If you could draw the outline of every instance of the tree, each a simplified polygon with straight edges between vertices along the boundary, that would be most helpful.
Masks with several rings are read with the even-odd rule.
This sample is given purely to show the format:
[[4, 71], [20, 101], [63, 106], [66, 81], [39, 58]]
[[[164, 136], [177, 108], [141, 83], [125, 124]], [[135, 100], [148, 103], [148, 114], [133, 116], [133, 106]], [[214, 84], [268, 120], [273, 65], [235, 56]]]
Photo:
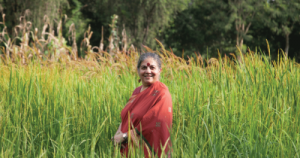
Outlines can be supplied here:
[[50, 27], [53, 27], [54, 23], [53, 22], [54, 19], [59, 19], [60, 14], [58, 13], [62, 13], [61, 7], [64, 5], [67, 5], [67, 0], [51, 0], [51, 2], [47, 0], [13, 0], [15, 1], [9, 0], [0, 0], [0, 5], [3, 7], [2, 14], [5, 14], [5, 24], [7, 27], [9, 35], [13, 33], [13, 29], [15, 26], [20, 24], [21, 17], [26, 18], [26, 20], [31, 22], [33, 28], [37, 28], [40, 30], [42, 30], [44, 23], [44, 17], [46, 14], [48, 18], [50, 23]]
[[174, 15], [175, 11], [182, 10], [187, 4], [187, 0], [129, 0], [131, 1], [125, 0], [81, 0], [81, 4], [89, 6], [83, 9], [84, 14], [91, 19], [92, 19], [91, 24], [92, 29], [94, 32], [94, 37], [91, 42], [95, 44], [99, 43], [101, 36], [101, 27], [104, 26], [105, 33], [105, 37], [108, 37], [110, 33], [108, 30], [110, 30], [109, 25], [111, 21], [111, 16], [115, 14], [118, 15], [118, 25], [116, 30], [120, 33], [123, 29], [123, 25], [124, 23], [127, 35], [131, 39], [131, 43], [139, 47], [142, 43], [151, 47], [155, 46], [155, 39], [159, 34], [159, 32], [162, 32], [172, 19]]
[[[178, 37], [174, 39], [180, 40], [179, 45], [183, 46], [182, 48], [186, 50], [189, 45], [193, 47], [192, 51], [197, 51], [206, 52], [206, 49], [217, 53], [216, 48], [222, 53], [227, 53], [234, 52], [237, 45], [244, 53], [246, 50], [245, 41], [252, 41], [251, 28], [252, 23], [264, 17], [264, 4], [268, 1], [252, 0], [206, 0], [208, 1], [200, 0], [195, 0], [193, 6], [180, 13], [176, 20], [174, 30], [176, 30], [172, 37]], [[187, 43], [186, 47], [180, 43]], [[212, 53], [214, 57], [216, 53]]]
[[230, 51], [233, 40], [231, 41], [233, 33], [231, 26], [228, 25], [229, 17], [228, 3], [224, 1], [216, 0], [208, 0], [206, 1], [200, 0], [193, 2], [188, 8], [178, 14], [171, 26], [167, 30], [165, 33], [165, 41], [168, 46], [170, 46], [177, 55], [180, 55], [183, 50], [185, 55], [192, 56], [195, 52], [199, 52], [202, 54], [210, 53], [209, 56], [218, 56], [218, 50], [222, 53]]
[[256, 0], [229, 0], [228, 3], [229, 9], [231, 14], [230, 17], [230, 21], [227, 25], [232, 25], [232, 21], [236, 31], [236, 45], [242, 50], [244, 42], [244, 39], [248, 40], [252, 39], [252, 36], [248, 34], [253, 21], [255, 21], [258, 16], [263, 17], [263, 8], [266, 1]]
[[271, 30], [279, 35], [280, 35], [284, 36], [285, 40], [285, 48], [284, 50], [287, 58], [288, 54], [290, 45], [290, 36], [294, 29], [296, 24], [300, 22], [300, 4], [299, 0], [273, 0], [268, 3], [266, 8], [268, 15], [267, 25]]

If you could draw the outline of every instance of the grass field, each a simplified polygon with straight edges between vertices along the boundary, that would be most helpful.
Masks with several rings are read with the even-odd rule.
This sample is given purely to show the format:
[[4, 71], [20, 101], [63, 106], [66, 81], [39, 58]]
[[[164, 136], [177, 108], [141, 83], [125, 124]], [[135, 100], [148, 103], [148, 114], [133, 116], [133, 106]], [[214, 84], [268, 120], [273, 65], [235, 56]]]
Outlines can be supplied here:
[[[110, 38], [109, 52], [103, 51], [103, 39], [98, 47], [92, 47], [89, 43], [92, 33], [90, 29], [86, 32], [79, 51], [86, 53], [85, 59], [78, 59], [74, 28], [69, 30], [72, 32], [73, 43], [72, 47], [66, 46], [66, 41], [59, 32], [56, 37], [50, 27], [46, 33], [47, 25], [46, 23], [40, 36], [37, 29], [32, 33], [27, 27], [20, 28], [21, 36], [11, 40], [3, 29], [1, 39], [5, 47], [0, 47], [0, 157], [120, 157], [120, 153], [113, 146], [110, 139], [116, 131], [120, 123], [120, 113], [135, 88], [140, 85], [136, 71], [136, 65], [138, 54], [133, 47], [128, 48], [126, 44], [126, 36], [123, 40], [123, 49], [118, 51], [119, 45]], [[163, 61], [163, 70], [160, 81], [167, 85], [172, 96], [173, 104], [173, 127], [171, 133], [173, 157], [211, 157], [215, 158], [224, 157], [294, 157], [299, 158], [300, 154], [300, 65], [289, 59], [280, 56], [277, 61], [270, 61], [270, 57], [257, 53], [249, 53], [242, 57], [239, 62], [234, 61], [236, 56], [205, 60], [198, 54], [186, 61], [165, 50], [160, 42], [161, 50], [157, 50]], [[132, 153], [132, 157], [143, 157], [143, 152], [137, 149]], [[31, 33], [32, 42], [28, 41]], [[144, 49], [151, 51], [148, 47]]]
[[[290, 60], [280, 59], [271, 63], [267, 57], [256, 54], [249, 54], [243, 57], [243, 64], [237, 64], [227, 58], [211, 59], [208, 66], [200, 57], [191, 59], [188, 64], [183, 60], [166, 51], [162, 51], [163, 63], [163, 72], [160, 80], [168, 86], [173, 100], [173, 127], [172, 131], [173, 157], [300, 157], [300, 65]], [[134, 52], [130, 55], [120, 54], [116, 61], [106, 60], [103, 56], [102, 61], [62, 61], [54, 62], [33, 60], [27, 65], [10, 63], [1, 61], [0, 68], [0, 133], [1, 137], [0, 146], [0, 157], [120, 157], [119, 153], [114, 151], [113, 145], [110, 141], [120, 122], [120, 113], [135, 88], [140, 85], [135, 69], [138, 54]], [[133, 157], [142, 157], [141, 152], [137, 150]]]

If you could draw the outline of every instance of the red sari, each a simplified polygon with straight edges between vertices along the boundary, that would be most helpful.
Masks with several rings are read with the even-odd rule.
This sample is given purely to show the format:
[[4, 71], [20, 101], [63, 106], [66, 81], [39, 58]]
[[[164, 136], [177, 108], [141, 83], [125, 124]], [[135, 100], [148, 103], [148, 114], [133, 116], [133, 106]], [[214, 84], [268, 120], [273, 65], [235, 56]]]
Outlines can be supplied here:
[[[122, 133], [126, 133], [131, 129], [135, 129], [136, 133], [141, 137], [152, 153], [148, 153], [147, 147], [144, 147], [144, 153], [145, 157], [148, 157], [148, 154], [152, 154], [156, 155], [160, 157], [162, 152], [165, 152], [168, 155], [170, 155], [169, 151], [171, 145], [170, 136], [170, 132], [172, 125], [172, 101], [171, 96], [167, 87], [161, 82], [157, 81], [140, 93], [141, 87], [136, 88], [125, 107], [124, 108], [121, 113], [122, 124], [121, 129]], [[126, 143], [124, 148], [121, 149], [121, 153], [126, 155], [128, 158], [128, 143]], [[162, 150], [161, 146], [166, 146], [164, 151]], [[130, 126], [128, 124], [130, 119]]]

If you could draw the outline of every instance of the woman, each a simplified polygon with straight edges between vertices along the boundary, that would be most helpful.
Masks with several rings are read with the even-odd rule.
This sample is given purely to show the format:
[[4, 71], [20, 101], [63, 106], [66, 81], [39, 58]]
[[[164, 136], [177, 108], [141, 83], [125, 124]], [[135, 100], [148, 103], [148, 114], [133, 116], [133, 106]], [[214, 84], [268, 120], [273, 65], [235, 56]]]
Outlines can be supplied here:
[[[144, 146], [144, 153], [145, 157], [151, 157], [151, 155], [156, 155], [160, 157], [163, 151], [169, 157], [171, 152], [169, 152], [171, 144], [170, 139], [170, 131], [172, 124], [172, 99], [167, 87], [163, 83], [159, 82], [161, 70], [162, 71], [160, 58], [157, 54], [151, 53], [146, 53], [141, 55], [138, 61], [137, 68], [140, 79], [143, 85], [135, 89], [128, 102], [121, 113], [121, 117], [122, 121], [114, 137], [112, 138], [115, 144], [121, 144], [121, 153], [127, 157], [128, 157], [128, 150], [129, 146], [134, 147], [132, 146], [142, 147]], [[133, 142], [131, 145], [126, 142], [130, 131], [131, 142]]]

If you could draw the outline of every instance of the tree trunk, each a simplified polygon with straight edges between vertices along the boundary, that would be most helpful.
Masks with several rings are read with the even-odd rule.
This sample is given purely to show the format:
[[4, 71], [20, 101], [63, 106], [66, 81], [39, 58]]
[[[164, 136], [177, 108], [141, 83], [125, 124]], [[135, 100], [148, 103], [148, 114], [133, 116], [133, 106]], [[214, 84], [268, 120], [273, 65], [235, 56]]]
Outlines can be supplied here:
[[240, 56], [244, 53], [242, 52], [243, 44], [243, 38], [238, 36], [237, 34], [237, 39], [236, 43], [237, 41], [237, 46], [240, 50], [242, 53], [241, 55], [239, 52], [236, 54], [237, 58], [237, 59], [241, 64], [242, 62], [242, 57]]
[[289, 42], [289, 34], [286, 34], [286, 43], [285, 50], [286, 58], [288, 58]]
[[243, 45], [243, 38], [240, 39], [239, 47], [242, 53]]

